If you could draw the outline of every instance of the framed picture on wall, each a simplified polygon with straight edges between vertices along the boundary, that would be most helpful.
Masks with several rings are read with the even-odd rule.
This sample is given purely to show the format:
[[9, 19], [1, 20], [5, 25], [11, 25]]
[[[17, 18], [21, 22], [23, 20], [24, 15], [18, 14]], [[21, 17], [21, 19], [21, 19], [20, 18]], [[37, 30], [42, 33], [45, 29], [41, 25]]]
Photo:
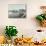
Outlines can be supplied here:
[[8, 18], [26, 18], [26, 4], [8, 4]]

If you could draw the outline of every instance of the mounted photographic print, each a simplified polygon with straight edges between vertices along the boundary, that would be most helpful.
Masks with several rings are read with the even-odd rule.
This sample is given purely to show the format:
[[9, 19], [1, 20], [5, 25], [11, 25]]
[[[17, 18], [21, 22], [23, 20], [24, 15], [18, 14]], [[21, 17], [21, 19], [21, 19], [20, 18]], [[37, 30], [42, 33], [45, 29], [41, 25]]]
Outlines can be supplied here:
[[24, 4], [8, 4], [8, 18], [26, 18], [26, 5]]

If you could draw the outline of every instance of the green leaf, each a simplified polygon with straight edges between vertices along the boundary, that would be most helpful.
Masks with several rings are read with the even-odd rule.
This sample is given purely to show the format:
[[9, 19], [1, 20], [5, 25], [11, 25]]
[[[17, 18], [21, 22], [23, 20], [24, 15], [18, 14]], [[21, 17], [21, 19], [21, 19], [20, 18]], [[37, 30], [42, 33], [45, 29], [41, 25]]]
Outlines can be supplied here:
[[44, 19], [41, 15], [37, 15], [39, 16], [36, 16], [36, 19], [40, 21], [44, 20]]
[[[5, 32], [6, 36], [8, 36], [8, 37], [16, 36], [18, 32], [15, 26], [6, 26], [7, 28], [6, 28], [6, 32]], [[14, 28], [13, 28], [14, 27]], [[15, 29], [14, 29], [15, 28]]]
[[46, 19], [46, 14], [45, 16], [45, 21]]

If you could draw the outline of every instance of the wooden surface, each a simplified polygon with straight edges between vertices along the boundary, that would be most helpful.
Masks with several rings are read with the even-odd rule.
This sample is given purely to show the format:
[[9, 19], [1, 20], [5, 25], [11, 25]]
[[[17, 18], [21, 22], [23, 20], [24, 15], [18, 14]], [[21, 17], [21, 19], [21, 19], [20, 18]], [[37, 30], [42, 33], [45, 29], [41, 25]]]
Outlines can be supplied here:
[[37, 45], [31, 44], [27, 44], [19, 45], [20, 44], [14, 46], [46, 46], [46, 44]]

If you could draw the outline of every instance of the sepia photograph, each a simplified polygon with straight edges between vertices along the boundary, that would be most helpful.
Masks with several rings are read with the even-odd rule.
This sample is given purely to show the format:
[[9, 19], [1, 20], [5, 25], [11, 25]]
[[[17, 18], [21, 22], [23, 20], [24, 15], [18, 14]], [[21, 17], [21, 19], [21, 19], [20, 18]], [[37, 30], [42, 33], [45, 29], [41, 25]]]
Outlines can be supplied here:
[[24, 4], [9, 4], [8, 7], [8, 18], [26, 18], [26, 5]]

